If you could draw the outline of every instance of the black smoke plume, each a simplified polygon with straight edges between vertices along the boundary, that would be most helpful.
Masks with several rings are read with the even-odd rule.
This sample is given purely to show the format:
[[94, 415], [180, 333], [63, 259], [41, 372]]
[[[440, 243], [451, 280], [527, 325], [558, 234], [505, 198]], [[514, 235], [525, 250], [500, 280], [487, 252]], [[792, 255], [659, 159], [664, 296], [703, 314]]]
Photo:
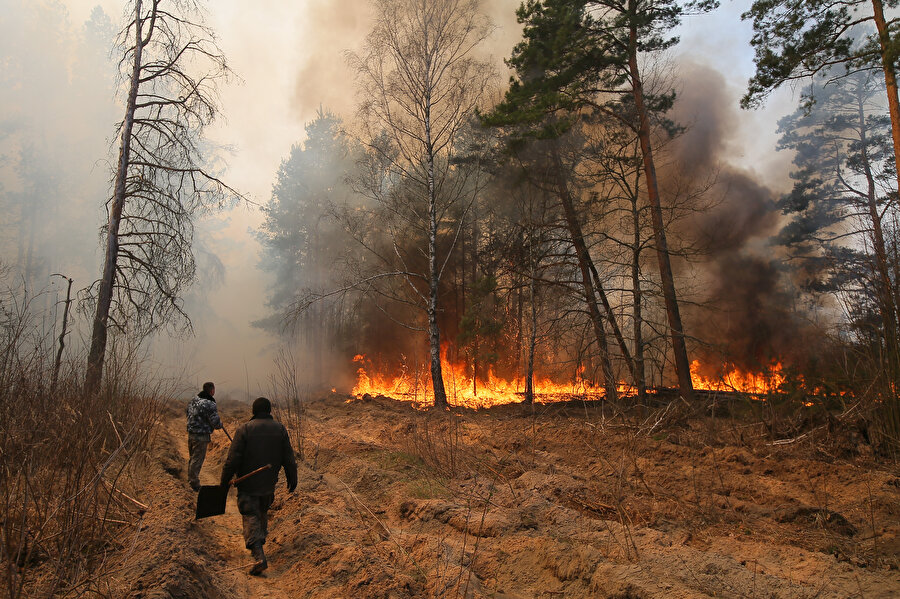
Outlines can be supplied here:
[[675, 119], [687, 128], [672, 146], [677, 159], [667, 170], [683, 179], [710, 182], [700, 210], [679, 223], [677, 234], [702, 255], [681, 264], [681, 275], [686, 282], [683, 294], [687, 334], [697, 340], [693, 355], [707, 367], [706, 375], [717, 374], [715, 370], [734, 365], [746, 370], [757, 371], [778, 361], [797, 362], [808, 347], [810, 332], [794, 306], [795, 294], [781, 259], [769, 242], [780, 222], [775, 203], [778, 192], [762, 181], [751, 165], [736, 165], [723, 162], [723, 156], [738, 153], [730, 146], [739, 121], [738, 90], [730, 89], [722, 75], [706, 67], [690, 66], [683, 69], [682, 87], [675, 110]]

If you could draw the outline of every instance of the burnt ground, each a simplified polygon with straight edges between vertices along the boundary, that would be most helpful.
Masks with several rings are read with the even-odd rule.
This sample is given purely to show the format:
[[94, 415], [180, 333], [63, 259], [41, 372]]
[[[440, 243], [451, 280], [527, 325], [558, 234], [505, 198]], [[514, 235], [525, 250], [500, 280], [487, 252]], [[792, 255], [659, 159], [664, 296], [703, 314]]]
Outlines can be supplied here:
[[[251, 561], [240, 537], [240, 520], [232, 494], [226, 515], [193, 522], [194, 495], [186, 485], [186, 444], [182, 406], [175, 405], [164, 415], [148, 468], [149, 485], [141, 500], [150, 505], [137, 544], [110, 591], [111, 596], [200, 598], [205, 597], [314, 597], [675, 598], [704, 597], [795, 598], [900, 597], [900, 471], [896, 463], [877, 457], [859, 436], [845, 435], [841, 443], [828, 443], [815, 435], [777, 445], [756, 426], [733, 419], [647, 420], [642, 427], [631, 426], [602, 407], [575, 403], [537, 407], [532, 413], [516, 405], [479, 411], [423, 412], [387, 398], [349, 401], [337, 395], [306, 403], [299, 490], [291, 496], [280, 486], [271, 514], [267, 576], [255, 579], [244, 574]], [[217, 432], [201, 477], [206, 484], [216, 482], [228, 441]], [[232, 430], [250, 413], [247, 406], [222, 406], [227, 429]]]

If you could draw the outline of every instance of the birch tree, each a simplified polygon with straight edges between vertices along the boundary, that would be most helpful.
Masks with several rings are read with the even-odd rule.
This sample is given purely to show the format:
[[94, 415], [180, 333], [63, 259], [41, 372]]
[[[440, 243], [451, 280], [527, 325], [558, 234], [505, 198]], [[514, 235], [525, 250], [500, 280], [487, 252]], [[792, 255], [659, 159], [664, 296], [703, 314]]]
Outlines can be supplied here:
[[427, 241], [421, 250], [427, 262], [425, 272], [413, 272], [407, 268], [401, 268], [426, 315], [431, 379], [436, 407], [447, 406], [447, 399], [441, 366], [441, 344], [439, 286], [460, 229], [450, 236], [451, 242], [441, 249], [438, 244], [440, 232], [450, 226], [448, 209], [454, 204], [467, 201], [465, 188], [454, 175], [453, 157], [458, 133], [477, 107], [493, 75], [491, 67], [476, 57], [476, 50], [491, 32], [491, 24], [479, 11], [477, 0], [375, 0], [375, 23], [361, 53], [350, 55], [351, 65], [355, 68], [362, 98], [361, 113], [372, 138], [383, 140], [370, 146], [370, 150], [385, 159], [391, 172], [388, 178], [401, 182], [408, 210], [419, 220]]
[[125, 90], [125, 113], [117, 128], [119, 151], [112, 179], [112, 193], [107, 203], [108, 221], [103, 231], [104, 262], [100, 280], [91, 288], [97, 295], [84, 389], [95, 392], [101, 382], [109, 327], [146, 334], [162, 326], [179, 322], [189, 328], [191, 323], [183, 308], [181, 294], [196, 276], [192, 250], [193, 220], [199, 214], [240, 196], [205, 165], [202, 151], [202, 133], [217, 115], [217, 85], [231, 73], [217, 45], [213, 31], [203, 24], [203, 8], [194, 0], [132, 0], [127, 13], [131, 16], [119, 35], [120, 60], [119, 67]]

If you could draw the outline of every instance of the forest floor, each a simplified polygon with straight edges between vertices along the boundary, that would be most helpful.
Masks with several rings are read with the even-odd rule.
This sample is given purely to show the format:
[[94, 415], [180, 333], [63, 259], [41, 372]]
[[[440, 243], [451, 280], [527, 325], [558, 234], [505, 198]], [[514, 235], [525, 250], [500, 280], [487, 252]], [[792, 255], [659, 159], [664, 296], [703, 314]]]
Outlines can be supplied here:
[[[415, 410], [411, 405], [384, 398], [352, 400], [336, 395], [305, 404], [299, 488], [292, 496], [285, 491], [283, 473], [272, 509], [266, 550], [270, 566], [264, 577], [247, 576], [251, 556], [244, 546], [233, 491], [225, 515], [193, 521], [195, 495], [187, 486], [183, 407], [175, 403], [164, 413], [149, 465], [147, 493], [139, 499], [150, 506], [128, 567], [119, 575], [113, 595], [145, 598], [330, 597], [656, 598], [723, 597], [764, 598], [883, 598], [900, 596], [900, 470], [896, 463], [877, 458], [863, 441], [850, 434], [843, 445], [825, 445], [804, 439], [779, 445], [734, 418], [695, 418], [637, 428], [609, 415], [609, 407], [576, 403], [441, 412]], [[204, 484], [216, 483], [229, 444], [216, 432], [201, 477]], [[227, 428], [232, 431], [250, 415], [248, 406], [228, 404], [219, 407]]]

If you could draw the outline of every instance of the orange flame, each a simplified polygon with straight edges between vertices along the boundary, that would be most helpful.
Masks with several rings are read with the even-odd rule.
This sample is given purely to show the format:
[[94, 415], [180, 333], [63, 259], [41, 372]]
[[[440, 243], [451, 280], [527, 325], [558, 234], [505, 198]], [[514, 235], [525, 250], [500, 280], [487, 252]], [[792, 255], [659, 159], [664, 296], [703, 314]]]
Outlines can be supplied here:
[[[474, 379], [467, 373], [465, 364], [451, 364], [443, 355], [441, 365], [445, 388], [451, 405], [473, 408], [481, 408], [490, 406], [522, 402], [526, 383], [524, 377], [508, 380], [497, 376], [489, 369], [487, 380]], [[370, 373], [365, 364], [372, 366], [364, 357], [358, 355], [353, 360], [361, 365], [357, 369], [357, 382], [352, 391], [352, 395], [361, 396], [365, 394], [380, 395], [413, 402], [420, 405], [427, 405], [433, 402], [433, 393], [429, 368], [423, 368], [421, 372], [411, 372], [405, 367], [398, 376]], [[582, 367], [571, 382], [559, 383], [545, 377], [535, 377], [533, 381], [534, 394], [545, 399], [569, 399], [574, 395], [604, 396], [604, 390], [585, 381], [582, 376]], [[621, 384], [620, 392], [625, 393], [628, 386]]]
[[736, 368], [729, 370], [719, 377], [708, 377], [701, 374], [702, 366], [699, 361], [695, 360], [690, 365], [691, 376], [693, 387], [698, 390], [717, 391], [734, 391], [751, 394], [763, 394], [775, 391], [786, 381], [782, 373], [782, 363], [777, 363], [768, 368], [766, 372], [761, 373], [743, 372]]
[[[521, 377], [509, 380], [496, 376], [490, 369], [486, 380], [473, 380], [464, 364], [452, 364], [443, 355], [441, 362], [443, 377], [449, 403], [455, 406], [478, 408], [521, 402], [524, 398], [525, 380]], [[357, 381], [351, 393], [358, 397], [368, 394], [374, 396], [382, 395], [424, 406], [434, 402], [430, 374], [427, 366], [416, 373], [404, 366], [399, 375], [389, 375], [373, 372], [373, 363], [363, 355], [359, 354], [352, 359], [357, 365]], [[740, 392], [759, 395], [776, 390], [784, 381], [780, 363], [775, 365], [767, 373], [753, 373], [732, 369], [719, 378], [701, 375], [702, 366], [697, 360], [690, 365], [694, 388], [699, 390]], [[544, 402], [563, 401], [586, 396], [596, 400], [605, 397], [605, 389], [584, 379], [582, 366], [570, 382], [560, 383], [548, 378], [535, 376], [533, 382], [534, 394]], [[620, 397], [634, 397], [637, 389], [627, 383], [621, 382], [616, 386]]]

